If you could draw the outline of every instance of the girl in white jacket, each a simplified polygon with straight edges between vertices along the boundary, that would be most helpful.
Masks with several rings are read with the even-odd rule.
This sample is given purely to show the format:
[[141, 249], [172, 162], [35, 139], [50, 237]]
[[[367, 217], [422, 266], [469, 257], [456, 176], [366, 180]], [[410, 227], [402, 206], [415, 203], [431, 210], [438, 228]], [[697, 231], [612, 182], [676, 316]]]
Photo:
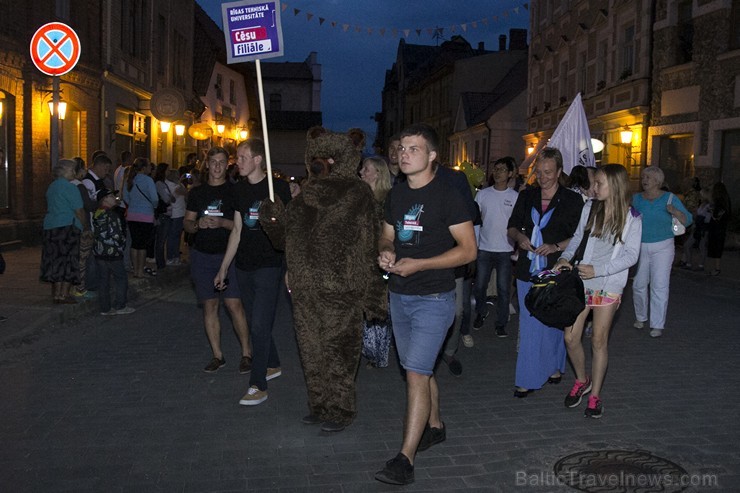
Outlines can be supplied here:
[[[613, 319], [620, 303], [623, 290], [628, 278], [628, 269], [637, 262], [641, 243], [642, 221], [638, 212], [630, 206], [631, 200], [628, 173], [622, 165], [610, 164], [598, 169], [595, 175], [595, 197], [584, 206], [578, 226], [573, 238], [553, 269], [566, 268], [576, 268], [584, 284], [586, 307], [572, 326], [565, 329], [564, 334], [567, 351], [576, 373], [575, 385], [565, 398], [566, 407], [575, 407], [579, 405], [584, 394], [591, 392], [585, 412], [586, 417], [601, 418], [603, 406], [599, 397], [608, 362], [607, 344]], [[592, 377], [587, 376], [585, 366], [585, 356], [581, 340], [584, 324], [590, 311], [593, 311], [592, 362]], [[582, 261], [574, 267], [570, 263], [586, 231], [589, 235]]]

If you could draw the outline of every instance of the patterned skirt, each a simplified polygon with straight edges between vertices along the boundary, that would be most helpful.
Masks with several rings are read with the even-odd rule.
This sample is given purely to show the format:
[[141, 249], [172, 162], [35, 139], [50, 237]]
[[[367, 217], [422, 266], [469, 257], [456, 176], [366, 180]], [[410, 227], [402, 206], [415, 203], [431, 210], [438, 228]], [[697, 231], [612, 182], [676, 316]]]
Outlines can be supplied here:
[[68, 282], [72, 284], [79, 284], [79, 266], [80, 230], [72, 225], [56, 228], [43, 231], [43, 240], [40, 279], [47, 282]]
[[621, 303], [621, 294], [609, 293], [602, 290], [595, 290], [587, 288], [584, 290], [586, 305], [589, 306], [604, 306], [616, 303]]

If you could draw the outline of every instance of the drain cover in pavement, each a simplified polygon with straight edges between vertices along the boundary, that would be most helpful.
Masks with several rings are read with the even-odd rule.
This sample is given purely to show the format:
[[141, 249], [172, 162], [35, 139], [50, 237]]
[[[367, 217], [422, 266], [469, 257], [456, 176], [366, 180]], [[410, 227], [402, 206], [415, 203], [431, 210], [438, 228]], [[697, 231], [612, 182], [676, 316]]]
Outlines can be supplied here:
[[681, 467], [670, 461], [654, 455], [647, 451], [602, 450], [575, 453], [560, 459], [554, 466], [554, 473], [559, 482], [584, 492], [680, 492], [687, 488], [685, 481], [689, 474]]

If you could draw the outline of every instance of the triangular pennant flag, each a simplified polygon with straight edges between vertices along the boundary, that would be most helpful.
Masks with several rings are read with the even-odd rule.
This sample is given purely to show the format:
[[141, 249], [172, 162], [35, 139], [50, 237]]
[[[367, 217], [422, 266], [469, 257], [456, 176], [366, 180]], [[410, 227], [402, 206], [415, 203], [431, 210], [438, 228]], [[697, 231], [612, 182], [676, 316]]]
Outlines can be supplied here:
[[342, 28], [344, 32], [347, 32], [350, 26], [348, 25], [350, 24], [342, 24]]
[[410, 33], [410, 29], [404, 29], [403, 32], [406, 38], [407, 36], [407, 39]]
[[434, 31], [435, 32], [433, 28], [427, 28], [426, 31], [427, 33], [430, 37], [434, 35]]
[[456, 31], [456, 25], [452, 25], [451, 27], [450, 25], [450, 31], [451, 33], [455, 33]]
[[513, 9], [514, 13], [518, 15], [519, 13], [519, 7], [516, 7]]
[[398, 35], [398, 29], [394, 28], [392, 28], [392, 35], [393, 37], [397, 37]]
[[321, 25], [325, 22], [325, 18], [319, 17], [319, 24]]
[[284, 12], [288, 7], [288, 5], [286, 4], [282, 4], [281, 8], [281, 12]]
[[315, 14], [309, 13], [305, 14], [307, 15], [307, 20], [309, 23], [312, 19], [314, 15]]
[[498, 16], [493, 16], [493, 20], [494, 22], [498, 22]]
[[528, 3], [524, 3], [523, 5], [526, 11], [527, 10], [529, 9], [529, 5]]
[[477, 22], [475, 21], [473, 22], [471, 22], [471, 24], [474, 29], [477, 28]]
[[508, 18], [509, 14], [509, 11], [504, 11], [503, 16], [506, 18]]
[[461, 27], [464, 32], [468, 31], [467, 30], [467, 25], [468, 24], [465, 23], [461, 24]]
[[361, 26], [355, 26], [355, 32], [361, 32], [362, 29]]
[[301, 11], [300, 9], [294, 8], [294, 16], [297, 16]]
[[335, 21], [331, 21], [331, 25], [332, 27], [336, 27], [337, 26], [337, 22]]
[[488, 26], [488, 18], [484, 18], [483, 20], [482, 18], [482, 23], [486, 26]]
[[373, 33], [373, 28], [367, 28], [367, 33], [370, 35], [374, 34]]
[[416, 35], [420, 37], [421, 33], [421, 29], [417, 29], [414, 31], [418, 34]]
[[383, 36], [385, 35], [386, 29], [384, 28], [380, 28], [379, 31], [380, 35]]

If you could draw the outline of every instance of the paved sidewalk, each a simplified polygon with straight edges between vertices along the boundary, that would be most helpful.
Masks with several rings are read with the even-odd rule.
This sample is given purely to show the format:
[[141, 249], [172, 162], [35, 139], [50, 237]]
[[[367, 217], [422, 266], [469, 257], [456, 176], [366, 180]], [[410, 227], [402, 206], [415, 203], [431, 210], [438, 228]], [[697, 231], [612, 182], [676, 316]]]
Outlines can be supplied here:
[[[237, 372], [239, 348], [224, 315], [222, 337], [227, 365], [214, 375], [201, 372], [210, 355], [198, 308], [185, 274], [153, 281], [160, 290], [143, 290], [133, 304], [138, 312], [125, 317], [102, 318], [91, 309], [67, 319], [67, 308], [48, 304], [48, 288], [35, 280], [39, 250], [25, 249], [8, 253], [9, 271], [0, 278], [0, 313], [11, 318], [0, 326], [4, 342], [9, 332], [33, 334], [20, 344], [10, 344], [0, 352], [0, 417], [0, 492], [196, 491], [367, 492], [400, 490], [373, 480], [373, 474], [400, 448], [405, 392], [395, 361], [386, 369], [368, 369], [361, 363], [358, 376], [359, 413], [354, 424], [340, 434], [328, 434], [299, 422], [306, 411], [305, 389], [287, 300], [282, 299], [275, 332], [284, 375], [269, 383], [269, 400], [256, 407], [238, 406], [249, 378]], [[736, 329], [740, 314], [737, 252], [727, 252], [719, 278], [675, 269], [666, 334], [658, 340], [632, 327], [633, 313], [629, 286], [610, 340], [610, 365], [603, 393], [605, 413], [601, 420], [583, 419], [583, 407], [568, 409], [561, 403], [573, 380], [570, 369], [560, 385], [549, 385], [524, 399], [512, 398], [517, 326], [513, 317], [507, 340], [495, 337], [490, 323], [474, 333], [475, 347], [458, 351], [465, 370], [459, 379], [451, 376], [444, 365], [438, 369], [443, 417], [448, 429], [447, 441], [417, 455], [415, 482], [404, 491], [511, 491], [522, 485], [534, 491], [573, 491], [552, 479], [553, 465], [564, 456], [587, 450], [645, 450], [680, 465], [694, 478], [714, 478], [716, 487], [690, 487], [683, 491], [738, 491], [740, 487], [740, 428], [736, 422], [740, 399], [734, 389], [740, 386], [740, 341]], [[661, 487], [650, 491], [681, 491]]]

